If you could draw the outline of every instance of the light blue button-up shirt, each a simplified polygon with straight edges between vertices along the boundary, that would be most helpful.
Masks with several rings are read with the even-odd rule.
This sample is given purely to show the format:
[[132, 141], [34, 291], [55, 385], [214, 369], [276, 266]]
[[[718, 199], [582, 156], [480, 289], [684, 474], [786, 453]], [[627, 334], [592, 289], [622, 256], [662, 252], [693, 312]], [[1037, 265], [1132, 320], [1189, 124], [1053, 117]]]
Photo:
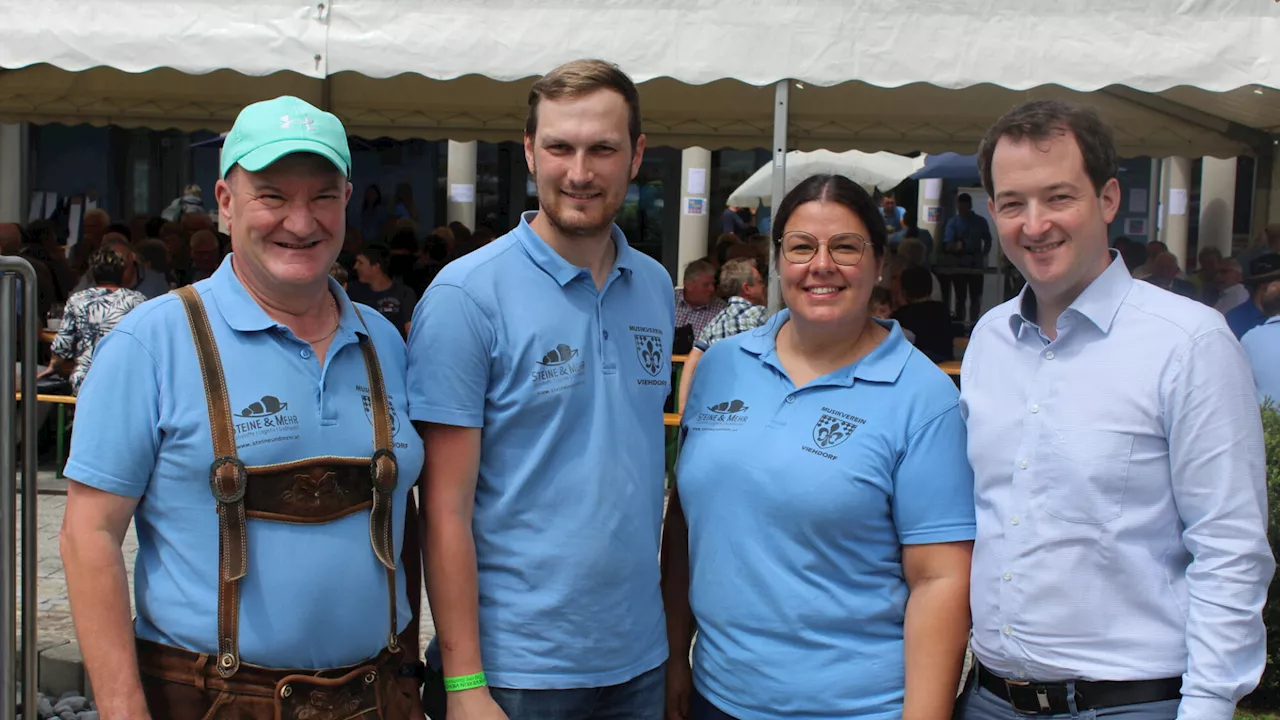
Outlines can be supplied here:
[[1115, 254], [1111, 264], [1061, 315], [1053, 342], [1035, 325], [1035, 296], [1028, 290], [986, 314], [975, 327], [963, 366], [961, 408], [968, 424], [968, 454], [974, 470], [978, 530], [972, 569], [973, 651], [995, 674], [1019, 680], [1136, 680], [1183, 676], [1179, 719], [1231, 720], [1235, 703], [1256, 686], [1265, 664], [1264, 629], [1260, 613], [1275, 565], [1267, 541], [1263, 434], [1249, 364], [1220, 313], [1131, 277]]
[[1270, 318], [1263, 324], [1250, 330], [1243, 336], [1241, 343], [1249, 359], [1253, 372], [1259, 400], [1262, 401], [1269, 397], [1275, 404], [1280, 405], [1280, 316], [1275, 316]]

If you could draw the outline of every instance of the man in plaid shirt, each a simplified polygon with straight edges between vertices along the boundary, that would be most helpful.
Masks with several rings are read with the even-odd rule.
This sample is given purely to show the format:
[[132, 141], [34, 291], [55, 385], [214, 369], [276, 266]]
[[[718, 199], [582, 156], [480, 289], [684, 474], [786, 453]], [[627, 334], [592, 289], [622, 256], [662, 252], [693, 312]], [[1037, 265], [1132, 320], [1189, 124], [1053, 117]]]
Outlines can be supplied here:
[[767, 309], [764, 305], [767, 291], [760, 274], [753, 261], [747, 258], [736, 258], [725, 263], [720, 272], [719, 289], [722, 295], [730, 295], [729, 304], [709, 322], [698, 335], [693, 349], [683, 367], [679, 390], [679, 408], [682, 412], [694, 371], [701, 356], [712, 345], [721, 340], [763, 325], [767, 318]]
[[682, 288], [675, 291], [675, 324], [677, 328], [687, 325], [692, 326], [694, 339], [699, 337], [706, 325], [726, 307], [726, 303], [715, 294], [715, 268], [708, 260], [700, 259], [687, 264], [684, 272]]

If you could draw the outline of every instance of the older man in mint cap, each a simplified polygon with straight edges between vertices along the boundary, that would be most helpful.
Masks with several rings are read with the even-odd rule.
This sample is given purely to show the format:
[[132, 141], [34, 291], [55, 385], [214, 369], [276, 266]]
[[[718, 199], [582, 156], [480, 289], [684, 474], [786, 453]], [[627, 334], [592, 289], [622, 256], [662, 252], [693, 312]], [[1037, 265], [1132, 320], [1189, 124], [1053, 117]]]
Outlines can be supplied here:
[[[212, 718], [421, 718], [415, 601], [420, 595], [419, 557], [410, 491], [424, 458], [407, 413], [404, 346], [398, 330], [369, 307], [353, 305], [327, 272], [342, 246], [351, 162], [345, 131], [339, 119], [296, 98], [283, 97], [245, 107], [225, 141], [216, 196], [234, 250], [212, 277], [137, 307], [99, 345], [79, 399], [61, 547], [75, 625], [102, 718], [177, 720]], [[132, 518], [139, 544], [134, 574], [136, 618], [131, 617], [126, 568], [120, 546]]]

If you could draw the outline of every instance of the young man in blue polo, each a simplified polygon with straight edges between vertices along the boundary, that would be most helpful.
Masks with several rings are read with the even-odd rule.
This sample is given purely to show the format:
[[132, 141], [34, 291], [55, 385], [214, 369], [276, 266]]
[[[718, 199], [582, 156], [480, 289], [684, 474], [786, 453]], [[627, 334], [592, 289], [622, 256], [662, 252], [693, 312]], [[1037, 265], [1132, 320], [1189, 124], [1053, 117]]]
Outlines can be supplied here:
[[[422, 467], [422, 448], [409, 425], [403, 344], [398, 329], [369, 307], [353, 305], [328, 273], [343, 244], [351, 162], [345, 130], [337, 118], [296, 98], [282, 97], [245, 107], [225, 141], [216, 192], [220, 213], [229, 226], [233, 251], [210, 278], [138, 306], [99, 344], [79, 398], [61, 550], [78, 638], [103, 720], [180, 720], [318, 717], [421, 718], [414, 608], [419, 594], [415, 532], [406, 530], [408, 495]], [[136, 621], [132, 619], [121, 543], [132, 518], [137, 528]]]
[[600, 61], [577, 61], [559, 67], [533, 85], [525, 141], [527, 163], [537, 182], [539, 211], [526, 213], [518, 229], [444, 268], [416, 308], [409, 341], [410, 415], [422, 425], [427, 454], [426, 491], [428, 593], [438, 634], [427, 663], [442, 673], [447, 699], [427, 704], [435, 717], [480, 719], [545, 720], [598, 718], [661, 719], [663, 708], [666, 641], [657, 562], [663, 498], [663, 405], [669, 391], [674, 305], [671, 278], [661, 265], [631, 248], [613, 221], [643, 158], [637, 88], [618, 68]]

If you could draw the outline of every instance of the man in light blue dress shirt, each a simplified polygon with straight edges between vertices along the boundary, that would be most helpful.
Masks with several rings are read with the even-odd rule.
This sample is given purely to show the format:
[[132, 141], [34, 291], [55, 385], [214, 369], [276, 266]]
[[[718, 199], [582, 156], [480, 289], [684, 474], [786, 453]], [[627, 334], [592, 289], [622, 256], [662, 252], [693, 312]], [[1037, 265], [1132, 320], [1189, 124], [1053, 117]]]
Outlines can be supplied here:
[[978, 529], [971, 575], [975, 672], [961, 703], [967, 720], [1025, 714], [1231, 720], [1237, 701], [1257, 685], [1266, 660], [1262, 607], [1275, 565], [1267, 542], [1263, 436], [1249, 364], [1220, 314], [1200, 304], [1133, 279], [1107, 244], [1107, 229], [1121, 202], [1112, 134], [1092, 111], [1056, 101], [1034, 101], [1014, 109], [991, 128], [980, 146], [980, 165], [1003, 250], [1028, 281], [1020, 295], [987, 313], [976, 326], [963, 364], [961, 409], [968, 423], [968, 455], [974, 470]]
[[1259, 401], [1264, 402], [1268, 399], [1280, 407], [1280, 283], [1273, 282], [1264, 289], [1260, 299], [1263, 311], [1268, 319], [1263, 324], [1248, 331], [1240, 341], [1248, 357], [1253, 370]]

